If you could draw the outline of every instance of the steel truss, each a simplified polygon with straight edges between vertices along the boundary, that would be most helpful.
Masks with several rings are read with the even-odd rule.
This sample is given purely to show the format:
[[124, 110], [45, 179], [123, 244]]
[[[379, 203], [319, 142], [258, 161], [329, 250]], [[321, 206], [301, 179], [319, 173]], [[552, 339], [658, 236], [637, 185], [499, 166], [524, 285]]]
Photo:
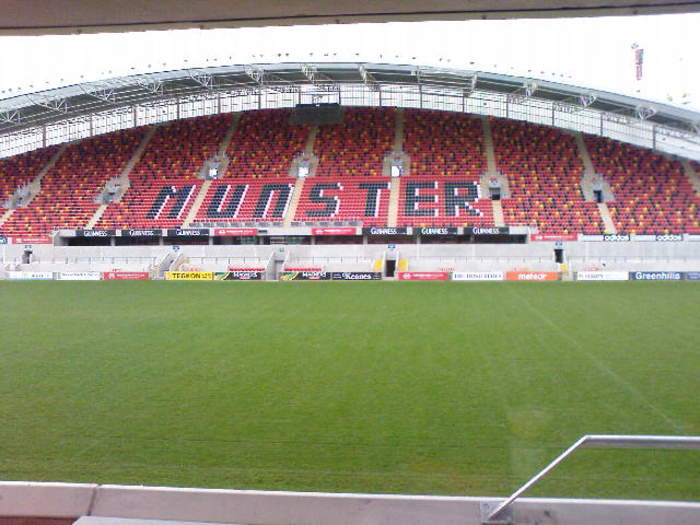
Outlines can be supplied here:
[[422, 108], [514, 119], [607, 137], [664, 153], [700, 160], [700, 113], [634, 98], [544, 81], [483, 72], [420, 66], [359, 63], [283, 63], [237, 65], [146, 74], [95, 82], [0, 100], [0, 157], [126, 128], [219, 113], [290, 107], [300, 103], [334, 102], [348, 106]]

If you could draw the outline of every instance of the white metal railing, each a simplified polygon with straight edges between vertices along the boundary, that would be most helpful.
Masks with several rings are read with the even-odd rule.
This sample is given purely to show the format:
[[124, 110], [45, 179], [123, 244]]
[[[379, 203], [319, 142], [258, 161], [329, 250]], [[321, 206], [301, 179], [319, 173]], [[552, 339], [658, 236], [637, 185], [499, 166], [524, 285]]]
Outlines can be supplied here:
[[506, 512], [515, 501], [574, 452], [580, 448], [633, 448], [640, 449], [644, 448], [661, 449], [693, 449], [700, 450], [700, 436], [670, 436], [648, 435], [584, 435], [516, 491], [508, 498], [497, 505], [485, 503], [482, 508], [482, 520], [484, 524], [495, 523], [511, 523], [510, 518], [506, 517]]

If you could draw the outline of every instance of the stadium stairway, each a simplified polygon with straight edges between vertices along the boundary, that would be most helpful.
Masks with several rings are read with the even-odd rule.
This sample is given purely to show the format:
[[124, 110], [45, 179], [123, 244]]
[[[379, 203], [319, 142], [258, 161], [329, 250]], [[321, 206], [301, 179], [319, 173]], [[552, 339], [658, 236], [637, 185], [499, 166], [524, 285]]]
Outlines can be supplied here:
[[395, 113], [395, 131], [393, 147], [394, 152], [398, 153], [403, 152], [404, 126], [405, 121], [404, 112], [403, 108], [398, 108]]
[[387, 225], [390, 227], [396, 227], [398, 222], [399, 206], [401, 189], [401, 179], [398, 177], [393, 177], [390, 182], [390, 193], [387, 220]]
[[492, 131], [490, 122], [488, 118], [484, 116], [485, 117], [481, 117], [482, 126], [484, 142], [487, 159], [487, 169], [489, 174], [494, 174], [498, 172], [496, 165], [494, 145]]
[[[614, 200], [614, 195], [610, 185], [604, 177], [597, 175], [589, 152], [581, 133], [575, 133], [574, 136], [577, 147], [578, 154], [584, 165], [584, 173], [581, 182], [581, 187], [584, 198], [588, 201], [594, 201], [594, 194], [592, 186], [593, 181], [596, 180], [600, 183], [603, 191], [604, 200]], [[610, 210], [606, 202], [597, 203], [598, 211], [603, 222], [606, 233], [617, 234], [617, 229], [611, 215]]]
[[[205, 200], [210, 188], [214, 181], [208, 178], [201, 186], [197, 195], [183, 223], [183, 228], [188, 228], [196, 219], [200, 209]], [[241, 118], [241, 113], [235, 114], [231, 125], [222, 139], [217, 152], [217, 157], [222, 158], [226, 156], [226, 152], [231, 142], [236, 131]], [[228, 167], [228, 163], [224, 163], [224, 171], [219, 173], [219, 178], [224, 177], [226, 168]]]
[[109, 204], [101, 204], [97, 209], [91, 218], [85, 226], [84, 229], [89, 230], [93, 229], [102, 216], [106, 210]]
[[[510, 196], [508, 178], [504, 176], [497, 170], [494, 145], [491, 124], [487, 117], [481, 116], [482, 130], [487, 163], [487, 172], [481, 176], [481, 191], [483, 199], [489, 197], [489, 189], [488, 184], [490, 179], [495, 178], [500, 182], [501, 188], [501, 197], [506, 198]], [[502, 202], [496, 200], [492, 200], [492, 209], [494, 225], [498, 227], [502, 227], [506, 226], [503, 212]]]
[[494, 225], [498, 227], [504, 227], [505, 223], [502, 205], [500, 200], [492, 200], [492, 204], [493, 216]]
[[[119, 202], [130, 186], [130, 182], [129, 175], [134, 167], [140, 159], [148, 144], [155, 133], [157, 126], [150, 126], [138, 147], [120, 174], [116, 181], [120, 188], [113, 202]], [[110, 204], [105, 203], [98, 208], [83, 229], [92, 230], [100, 220]]]
[[695, 193], [700, 195], [700, 173], [696, 172], [693, 168], [691, 164], [688, 160], [683, 160], [682, 163], [684, 171], [686, 175], [690, 181]]
[[[60, 146], [60, 147], [45, 166], [41, 170], [33, 181], [29, 184], [30, 194], [30, 198], [22, 205], [27, 207], [41, 190], [41, 182], [45, 175], [53, 168], [69, 145], [67, 143]], [[13, 214], [15, 209], [13, 208], [6, 211], [0, 218], [0, 228]]]
[[197, 195], [183, 223], [183, 228], [189, 228], [192, 222], [194, 222], [199, 211], [208, 193], [211, 186], [214, 181], [210, 179], [204, 181], [200, 187]]
[[[297, 176], [298, 159], [292, 164], [290, 176], [297, 177], [294, 188], [292, 192], [283, 223], [283, 227], [290, 227], [295, 218], [300, 201], [302, 197], [306, 178]], [[314, 153], [314, 145], [319, 129], [319, 125], [313, 125], [309, 127], [309, 133], [305, 145], [303, 157], [312, 159], [310, 172], [307, 177], [314, 177], [318, 163], [318, 159]]]
[[288, 205], [287, 210], [283, 224], [284, 227], [290, 227], [291, 223], [294, 219], [303, 193], [306, 178], [300, 177], [296, 179], [294, 188]]
[[609, 209], [606, 203], [597, 203], [598, 210], [603, 221], [605, 228], [605, 233], [617, 234], [617, 229], [613, 220]]

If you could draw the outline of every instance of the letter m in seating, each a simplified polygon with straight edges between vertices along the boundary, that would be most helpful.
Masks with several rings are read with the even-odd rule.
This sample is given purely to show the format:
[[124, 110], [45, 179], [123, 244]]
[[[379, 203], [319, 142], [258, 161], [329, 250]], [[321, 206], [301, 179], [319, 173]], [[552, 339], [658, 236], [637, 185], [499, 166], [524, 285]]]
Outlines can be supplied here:
[[157, 220], [162, 217], [163, 211], [170, 207], [167, 218], [172, 219], [179, 219], [183, 211], [186, 207], [194, 192], [195, 185], [185, 185], [179, 189], [175, 186], [164, 186], [160, 191], [147, 216], [148, 219]]

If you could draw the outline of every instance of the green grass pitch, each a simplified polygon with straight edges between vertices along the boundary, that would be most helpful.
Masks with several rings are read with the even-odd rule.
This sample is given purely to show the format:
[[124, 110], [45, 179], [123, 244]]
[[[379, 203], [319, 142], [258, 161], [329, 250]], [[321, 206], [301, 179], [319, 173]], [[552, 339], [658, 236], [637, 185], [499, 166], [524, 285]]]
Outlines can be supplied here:
[[[415, 283], [57, 282], [0, 282], [0, 479], [65, 481], [281, 490], [478, 495], [507, 495], [584, 433], [608, 433], [699, 435], [700, 431], [700, 287], [692, 283], [642, 282], [610, 283]], [[700, 455], [695, 451], [582, 450], [553, 473], [530, 495], [700, 500]]]

